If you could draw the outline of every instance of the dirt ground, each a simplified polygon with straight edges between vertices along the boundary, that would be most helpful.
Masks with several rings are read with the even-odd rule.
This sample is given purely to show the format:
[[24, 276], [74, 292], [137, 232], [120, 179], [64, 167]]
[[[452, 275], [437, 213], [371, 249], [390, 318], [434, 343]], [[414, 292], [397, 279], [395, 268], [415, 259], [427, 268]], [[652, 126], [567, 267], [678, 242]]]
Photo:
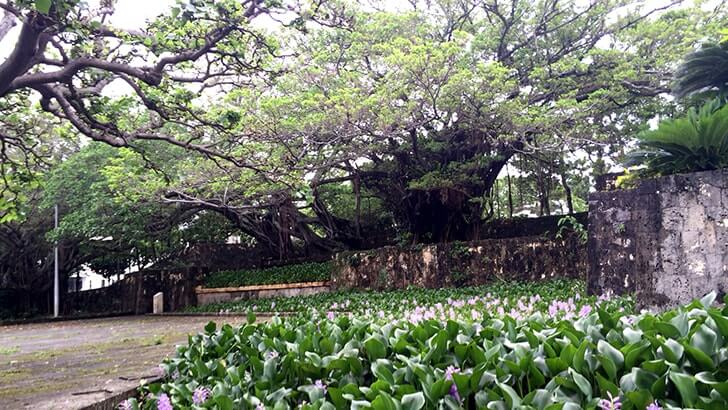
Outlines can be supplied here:
[[163, 358], [174, 353], [176, 344], [186, 343], [188, 334], [199, 332], [209, 320], [237, 324], [245, 321], [243, 317], [130, 316], [124, 317], [22, 325], [0, 326], [0, 409], [77, 409], [139, 385], [140, 380], [156, 377], [160, 373], [158, 365]]

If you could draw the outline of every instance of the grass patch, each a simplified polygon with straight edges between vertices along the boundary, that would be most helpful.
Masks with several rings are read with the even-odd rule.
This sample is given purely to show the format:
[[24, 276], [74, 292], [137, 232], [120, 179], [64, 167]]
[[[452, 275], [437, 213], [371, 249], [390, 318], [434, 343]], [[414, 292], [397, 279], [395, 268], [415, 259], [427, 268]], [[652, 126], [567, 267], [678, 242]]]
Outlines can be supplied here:
[[0, 355], [9, 355], [17, 353], [20, 351], [19, 347], [15, 346], [10, 346], [12, 347], [0, 347]]

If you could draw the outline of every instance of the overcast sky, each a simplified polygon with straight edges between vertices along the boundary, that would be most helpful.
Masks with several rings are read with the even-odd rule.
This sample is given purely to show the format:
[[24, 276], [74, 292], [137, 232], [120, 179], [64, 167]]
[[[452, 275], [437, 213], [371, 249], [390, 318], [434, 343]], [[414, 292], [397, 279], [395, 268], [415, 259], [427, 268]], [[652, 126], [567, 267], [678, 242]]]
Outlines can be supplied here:
[[[120, 28], [129, 29], [138, 29], [145, 26], [145, 22], [163, 13], [177, 2], [174, 0], [118, 0], [116, 3], [116, 11], [111, 19], [112, 25]], [[0, 64], [12, 50], [18, 35], [20, 28], [18, 24], [0, 43]], [[647, 0], [646, 3], [650, 8], [662, 6], [667, 4], [672, 0]], [[387, 0], [386, 4], [394, 9], [398, 9], [397, 4], [407, 4], [406, 0]], [[89, 0], [88, 3], [92, 8], [98, 4], [98, 0]], [[716, 3], [725, 0], [710, 0], [705, 3]], [[692, 3], [692, 0], [688, 0], [684, 3]]]

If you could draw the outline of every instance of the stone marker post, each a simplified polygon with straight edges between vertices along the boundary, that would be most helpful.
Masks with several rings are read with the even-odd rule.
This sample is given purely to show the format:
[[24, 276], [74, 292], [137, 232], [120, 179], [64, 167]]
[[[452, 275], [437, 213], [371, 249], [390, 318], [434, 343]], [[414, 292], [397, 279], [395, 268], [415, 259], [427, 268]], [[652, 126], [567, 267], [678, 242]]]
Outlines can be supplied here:
[[153, 313], [156, 314], [163, 313], [164, 309], [163, 298], [163, 292], [157, 292], [153, 297]]

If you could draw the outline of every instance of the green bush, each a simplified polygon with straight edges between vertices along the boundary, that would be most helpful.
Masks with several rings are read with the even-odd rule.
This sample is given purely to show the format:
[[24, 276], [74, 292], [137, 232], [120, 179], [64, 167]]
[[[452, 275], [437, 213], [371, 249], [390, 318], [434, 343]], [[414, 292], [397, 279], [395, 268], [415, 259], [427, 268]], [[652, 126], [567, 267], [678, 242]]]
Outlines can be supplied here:
[[235, 287], [253, 285], [276, 284], [322, 281], [326, 281], [330, 280], [332, 265], [330, 261], [324, 262], [313, 262], [272, 267], [268, 268], [237, 271], [221, 271], [212, 273], [207, 276], [204, 281], [204, 286], [209, 288], [224, 287]]

